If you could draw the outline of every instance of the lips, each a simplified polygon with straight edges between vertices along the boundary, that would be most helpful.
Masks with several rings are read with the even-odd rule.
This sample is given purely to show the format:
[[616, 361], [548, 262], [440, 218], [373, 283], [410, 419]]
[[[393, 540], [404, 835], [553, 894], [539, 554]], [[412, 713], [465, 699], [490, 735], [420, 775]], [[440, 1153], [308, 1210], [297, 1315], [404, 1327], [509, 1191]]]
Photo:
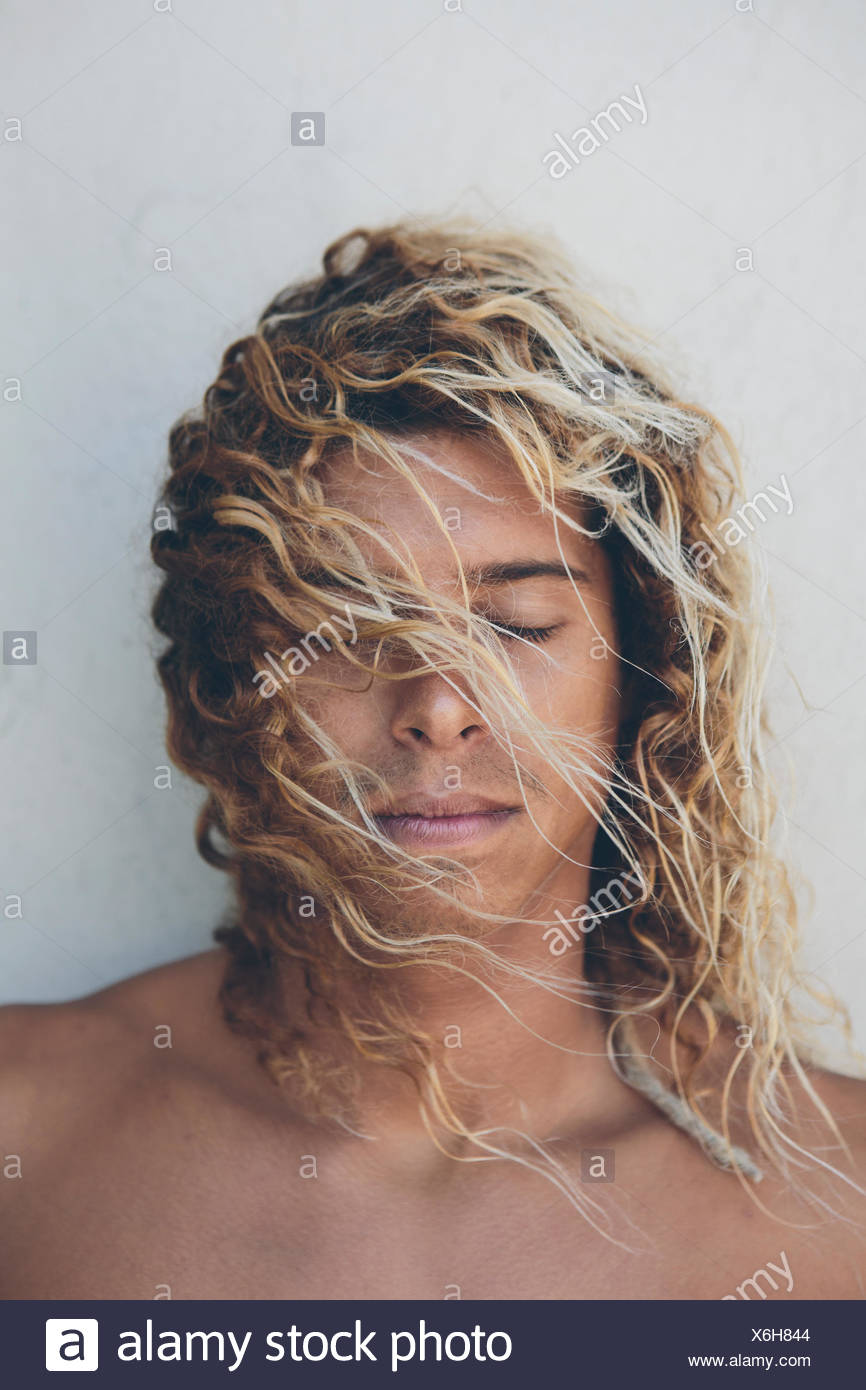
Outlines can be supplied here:
[[522, 807], [512, 806], [483, 797], [466, 794], [444, 797], [416, 794], [394, 800], [387, 808], [372, 813], [382, 832], [394, 841], [404, 844], [460, 845], [481, 839], [496, 831], [521, 812]]
[[427, 794], [419, 793], [395, 799], [385, 808], [371, 811], [374, 816], [400, 816], [404, 815], [428, 818], [441, 818], [503, 810], [518, 809], [510, 805], [480, 796], [465, 794], [446, 797], [439, 797]]

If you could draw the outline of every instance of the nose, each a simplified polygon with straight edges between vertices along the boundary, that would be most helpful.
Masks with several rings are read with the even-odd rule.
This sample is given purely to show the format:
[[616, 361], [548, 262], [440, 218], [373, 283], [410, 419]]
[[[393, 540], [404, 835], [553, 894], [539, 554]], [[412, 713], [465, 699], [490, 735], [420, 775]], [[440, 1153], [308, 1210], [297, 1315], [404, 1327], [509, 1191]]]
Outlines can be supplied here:
[[392, 736], [404, 746], [415, 748], [423, 746], [445, 750], [452, 747], [474, 745], [488, 736], [488, 729], [466, 696], [461, 693], [456, 676], [453, 685], [436, 672], [429, 672], [391, 683], [395, 704], [391, 727]]

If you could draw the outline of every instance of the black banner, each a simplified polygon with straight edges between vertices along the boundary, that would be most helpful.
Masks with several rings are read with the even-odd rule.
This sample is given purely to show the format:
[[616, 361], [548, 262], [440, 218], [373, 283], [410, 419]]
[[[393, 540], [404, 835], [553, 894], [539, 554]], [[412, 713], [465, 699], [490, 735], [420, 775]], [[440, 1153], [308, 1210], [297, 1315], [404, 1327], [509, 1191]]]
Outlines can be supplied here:
[[368, 1302], [190, 1301], [10, 1302], [0, 1308], [3, 1382], [16, 1390], [55, 1384], [55, 1374], [75, 1369], [110, 1387], [171, 1386], [427, 1387], [447, 1384], [532, 1387], [539, 1376], [566, 1376], [567, 1383], [622, 1388], [657, 1383], [668, 1387], [701, 1385], [752, 1371], [823, 1386], [847, 1385], [861, 1360], [862, 1302], [736, 1302], [708, 1301], [490, 1302]]

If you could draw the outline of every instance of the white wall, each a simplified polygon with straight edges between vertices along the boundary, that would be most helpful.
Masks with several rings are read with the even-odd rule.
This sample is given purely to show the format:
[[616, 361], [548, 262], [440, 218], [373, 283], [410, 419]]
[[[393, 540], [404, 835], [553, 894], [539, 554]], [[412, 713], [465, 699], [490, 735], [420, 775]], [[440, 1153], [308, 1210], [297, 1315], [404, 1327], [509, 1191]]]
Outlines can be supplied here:
[[[174, 791], [157, 791], [163, 713], [146, 610], [155, 580], [148, 552], [150, 517], [170, 422], [199, 398], [225, 345], [248, 328], [276, 287], [314, 268], [325, 243], [354, 225], [453, 210], [557, 232], [609, 295], [667, 348], [699, 398], [722, 415], [745, 452], [751, 491], [787, 475], [795, 506], [758, 529], [777, 597], [782, 645], [773, 688], [780, 747], [792, 756], [800, 785], [789, 826], [795, 859], [816, 889], [805, 931], [809, 961], [852, 1006], [860, 1045], [866, 1044], [863, 723], [866, 666], [863, 521], [866, 361], [862, 258], [866, 237], [866, 14], [859, 0], [755, 0], [756, 13], [739, 13], [733, 0], [633, 0], [610, 6], [562, 0], [466, 0], [460, 13], [435, 0], [170, 0], [104, 0], [6, 0], [2, 176], [14, 196], [3, 249], [3, 378], [20, 378], [23, 399], [0, 404], [4, 452], [2, 629], [38, 631], [37, 665], [1, 668], [4, 795], [0, 903], [21, 894], [25, 920], [0, 919], [1, 998], [62, 999], [208, 945], [225, 884], [196, 857], [191, 831], [199, 791], [175, 775]], [[556, 130], [565, 136], [637, 84], [647, 111], [557, 181], [542, 162]], [[326, 145], [303, 149], [289, 145], [290, 111], [326, 112]], [[153, 270], [160, 247], [171, 248], [172, 271]], [[738, 249], [750, 248], [755, 269], [736, 270]]]

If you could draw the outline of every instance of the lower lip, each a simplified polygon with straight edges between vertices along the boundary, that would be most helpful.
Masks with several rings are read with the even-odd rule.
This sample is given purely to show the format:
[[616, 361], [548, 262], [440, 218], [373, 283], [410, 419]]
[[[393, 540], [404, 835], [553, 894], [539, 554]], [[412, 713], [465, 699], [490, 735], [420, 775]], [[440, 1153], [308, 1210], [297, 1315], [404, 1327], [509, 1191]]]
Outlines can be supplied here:
[[380, 816], [375, 818], [377, 824], [385, 835], [399, 844], [462, 845], [482, 839], [505, 824], [521, 812], [517, 808], [432, 818], [417, 816]]

